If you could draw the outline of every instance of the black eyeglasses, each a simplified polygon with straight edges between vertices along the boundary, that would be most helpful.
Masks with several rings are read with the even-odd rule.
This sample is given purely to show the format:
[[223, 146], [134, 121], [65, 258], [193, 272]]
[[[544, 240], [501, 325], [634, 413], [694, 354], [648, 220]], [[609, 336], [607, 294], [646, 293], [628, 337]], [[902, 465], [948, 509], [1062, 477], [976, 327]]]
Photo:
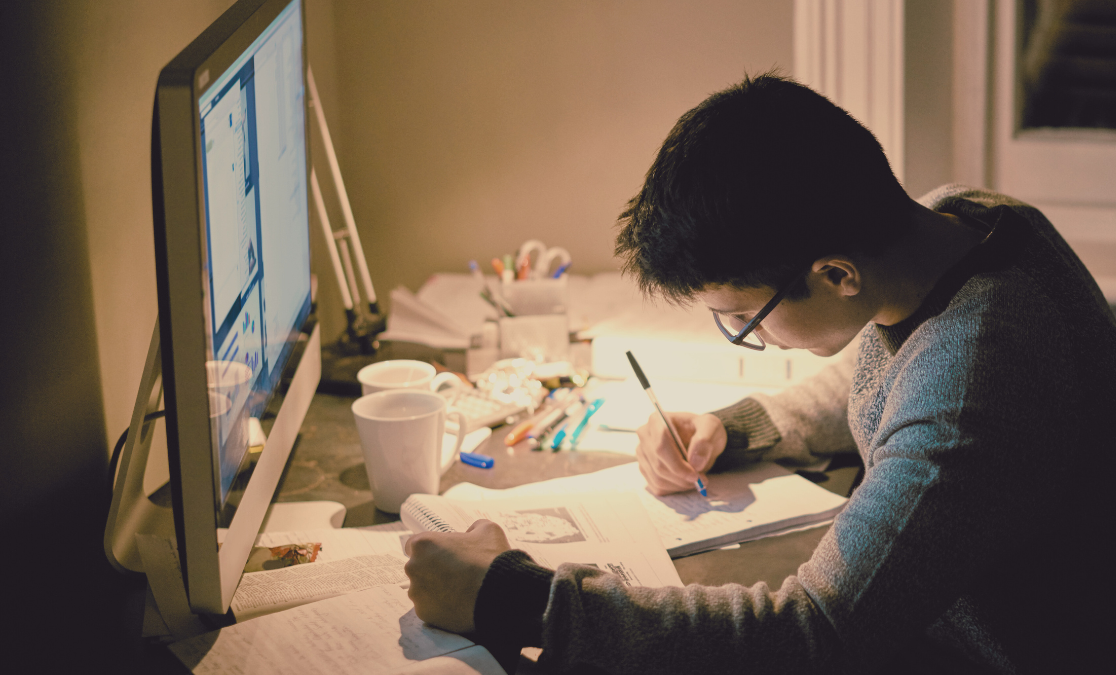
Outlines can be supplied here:
[[[750, 320], [746, 323], [740, 331], [735, 333], [731, 332], [723, 325], [718, 312], [713, 312], [715, 322], [720, 331], [732, 344], [763, 352], [767, 345], [759, 334], [752, 334], [766, 316], [771, 313], [780, 302], [799, 281], [812, 269], [812, 265], [780, 289], [776, 293], [770, 301]], [[750, 337], [757, 342], [751, 342], [745, 340]]]

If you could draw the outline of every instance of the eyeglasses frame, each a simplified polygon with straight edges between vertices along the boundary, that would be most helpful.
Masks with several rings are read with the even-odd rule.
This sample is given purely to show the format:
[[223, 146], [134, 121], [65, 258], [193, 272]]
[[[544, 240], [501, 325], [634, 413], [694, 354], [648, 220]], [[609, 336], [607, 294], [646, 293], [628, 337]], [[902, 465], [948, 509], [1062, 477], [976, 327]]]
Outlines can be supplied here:
[[755, 338], [759, 341], [759, 345], [749, 344], [744, 341], [775, 308], [790, 291], [796, 285], [812, 270], [812, 264], [801, 273], [796, 275], [794, 279], [779, 289], [769, 302], [735, 334], [726, 329], [722, 323], [718, 312], [713, 312], [715, 322], [720, 331], [732, 344], [758, 351], [765, 350], [766, 344], [761, 335], [755, 333]]

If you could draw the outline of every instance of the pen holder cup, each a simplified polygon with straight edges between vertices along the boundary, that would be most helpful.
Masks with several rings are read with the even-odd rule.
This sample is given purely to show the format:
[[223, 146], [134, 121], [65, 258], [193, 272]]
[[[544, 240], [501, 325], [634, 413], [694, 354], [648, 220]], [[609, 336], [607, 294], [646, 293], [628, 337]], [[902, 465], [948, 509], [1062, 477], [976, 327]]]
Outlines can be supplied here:
[[568, 316], [564, 313], [508, 317], [499, 320], [500, 334], [500, 358], [524, 357], [540, 363], [545, 362], [569, 360], [569, 343]]
[[566, 314], [568, 305], [568, 277], [563, 275], [558, 278], [514, 280], [502, 283], [501, 291], [516, 317], [546, 315]]

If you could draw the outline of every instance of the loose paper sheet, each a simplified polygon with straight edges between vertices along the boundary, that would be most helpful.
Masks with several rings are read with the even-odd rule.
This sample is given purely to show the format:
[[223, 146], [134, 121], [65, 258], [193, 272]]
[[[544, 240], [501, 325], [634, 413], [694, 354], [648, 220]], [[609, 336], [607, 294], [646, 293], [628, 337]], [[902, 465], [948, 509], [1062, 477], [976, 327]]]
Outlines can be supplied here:
[[310, 672], [343, 675], [373, 672], [395, 675], [418, 673], [466, 673], [503, 674], [502, 670], [488, 652], [460, 636], [429, 627], [416, 617], [406, 591], [394, 586], [381, 586], [268, 615], [171, 645], [170, 650], [196, 674], [257, 673], [272, 675], [305, 675]]

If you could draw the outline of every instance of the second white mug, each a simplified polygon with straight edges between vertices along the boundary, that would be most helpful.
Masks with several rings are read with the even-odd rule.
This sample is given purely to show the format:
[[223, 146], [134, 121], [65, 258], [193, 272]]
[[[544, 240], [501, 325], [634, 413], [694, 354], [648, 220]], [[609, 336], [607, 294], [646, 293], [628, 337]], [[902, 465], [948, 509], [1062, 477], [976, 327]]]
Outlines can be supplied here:
[[371, 364], [362, 368], [357, 374], [357, 378], [361, 385], [363, 396], [391, 389], [416, 389], [436, 391], [448, 384], [456, 387], [462, 383], [454, 373], [438, 373], [432, 364], [415, 360], [390, 360]]

